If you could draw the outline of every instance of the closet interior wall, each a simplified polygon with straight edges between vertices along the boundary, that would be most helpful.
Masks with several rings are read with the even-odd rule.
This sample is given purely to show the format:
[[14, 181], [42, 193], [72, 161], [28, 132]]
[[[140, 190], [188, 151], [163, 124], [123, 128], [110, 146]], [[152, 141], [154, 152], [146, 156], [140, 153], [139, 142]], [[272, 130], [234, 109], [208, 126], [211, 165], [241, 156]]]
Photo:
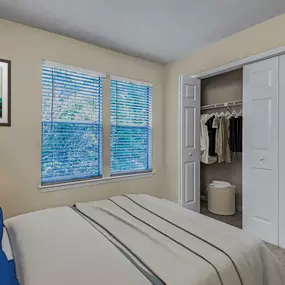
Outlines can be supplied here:
[[[234, 71], [229, 72], [216, 76], [208, 78], [202, 80], [201, 85], [201, 106], [205, 105], [229, 102], [230, 101], [243, 100], [243, 69], [239, 69]], [[217, 163], [208, 165], [201, 162], [201, 195], [205, 195], [205, 191], [208, 184], [214, 180], [220, 180], [229, 182], [237, 187], [236, 207], [240, 212], [242, 209], [242, 153], [234, 156], [231, 163]], [[217, 112], [227, 112], [226, 108], [220, 108], [211, 110], [201, 111], [201, 114]], [[230, 108], [239, 112], [242, 106]]]

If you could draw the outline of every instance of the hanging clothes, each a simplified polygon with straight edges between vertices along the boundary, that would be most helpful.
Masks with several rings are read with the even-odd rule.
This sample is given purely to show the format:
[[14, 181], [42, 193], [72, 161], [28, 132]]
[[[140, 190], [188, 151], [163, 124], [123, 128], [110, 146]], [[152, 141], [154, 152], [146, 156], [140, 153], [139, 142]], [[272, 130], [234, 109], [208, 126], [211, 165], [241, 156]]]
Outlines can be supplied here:
[[223, 137], [224, 127], [222, 122], [222, 118], [219, 118], [219, 125], [217, 139], [217, 150], [218, 162], [221, 163], [224, 161], [223, 158]]
[[229, 141], [230, 134], [229, 133], [229, 129], [230, 123], [226, 116], [222, 116], [221, 118], [222, 132], [222, 143], [221, 141], [222, 147], [222, 162], [230, 163], [232, 161], [231, 159], [231, 155]]
[[236, 126], [236, 122], [235, 118], [230, 118], [230, 150], [234, 153], [235, 153], [237, 148], [236, 143], [237, 143], [236, 134], [237, 127]]
[[208, 163], [208, 157], [209, 139], [208, 134], [207, 127], [205, 124], [208, 119], [208, 115], [206, 114], [205, 114], [200, 117], [200, 149], [201, 159], [200, 157], [201, 162], [206, 163]]
[[242, 141], [243, 135], [242, 137], [243, 133], [243, 120], [242, 116], [241, 116], [237, 118], [238, 122], [238, 146], [237, 151], [241, 153], [242, 153], [242, 148], [243, 142], [242, 144], [243, 140]]
[[213, 122], [215, 118], [215, 116], [212, 116], [207, 120], [206, 125], [208, 129], [209, 143], [209, 155], [212, 156], [216, 156], [215, 148], [216, 146], [216, 128], [213, 128]]
[[[200, 121], [201, 130], [200, 134], [200, 138], [201, 162], [207, 164], [211, 164], [216, 162], [223, 163], [230, 163], [232, 160], [232, 153], [235, 154], [242, 151], [242, 116], [236, 117], [228, 117], [229, 113], [225, 115], [224, 113], [219, 114], [205, 114], [201, 116]], [[232, 116], [237, 114], [234, 112]]]
[[242, 117], [238, 117], [236, 118], [230, 118], [230, 150], [234, 153], [241, 153], [242, 151]]
[[214, 118], [212, 127], [216, 129], [215, 144], [215, 152], [217, 155], [218, 151], [218, 133], [220, 132], [218, 132], [220, 124], [220, 119], [218, 115], [215, 115], [215, 118]]
[[201, 127], [200, 134], [200, 151], [201, 157], [200, 159], [202, 163], [208, 164], [212, 164], [216, 162], [217, 161], [217, 157], [215, 156], [210, 156], [209, 153], [210, 144], [209, 143], [209, 138], [208, 129], [206, 124], [209, 119], [211, 116], [207, 114], [205, 114], [201, 116], [200, 121], [200, 129]]

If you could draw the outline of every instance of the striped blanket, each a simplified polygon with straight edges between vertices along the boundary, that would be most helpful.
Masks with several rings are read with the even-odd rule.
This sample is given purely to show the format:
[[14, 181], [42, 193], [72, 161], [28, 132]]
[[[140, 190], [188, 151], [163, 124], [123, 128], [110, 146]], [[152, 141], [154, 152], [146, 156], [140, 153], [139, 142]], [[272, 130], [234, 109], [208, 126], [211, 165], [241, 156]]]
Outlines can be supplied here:
[[285, 284], [285, 271], [262, 241], [247, 236], [240, 230], [210, 220], [188, 210], [177, 208], [177, 205], [167, 203], [149, 196], [130, 195], [111, 198], [103, 201], [80, 204], [76, 204], [76, 210], [113, 243], [133, 259], [133, 263], [143, 267], [143, 272], [147, 272], [147, 276], [152, 276], [153, 284], [187, 284], [236, 285]]
[[5, 223], [11, 242], [19, 279], [22, 285], [104, 284], [135, 284], [142, 285], [146, 284], [233, 285], [278, 285], [285, 284], [285, 271], [271, 251], [259, 240], [246, 234], [240, 230], [191, 211], [180, 208], [177, 204], [145, 195], [126, 195], [89, 203], [77, 203], [73, 208], [63, 207], [45, 210], [9, 219]]

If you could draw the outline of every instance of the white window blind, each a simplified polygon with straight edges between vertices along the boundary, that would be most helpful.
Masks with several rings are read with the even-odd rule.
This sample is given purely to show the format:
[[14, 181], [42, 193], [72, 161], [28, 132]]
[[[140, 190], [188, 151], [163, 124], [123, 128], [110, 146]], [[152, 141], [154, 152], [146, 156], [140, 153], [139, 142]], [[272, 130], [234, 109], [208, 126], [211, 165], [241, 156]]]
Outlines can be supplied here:
[[111, 77], [111, 162], [111, 175], [116, 175], [152, 171], [152, 85]]
[[44, 63], [42, 67], [42, 184], [52, 183], [100, 177], [102, 176], [102, 107], [103, 77], [65, 68], [61, 66]]

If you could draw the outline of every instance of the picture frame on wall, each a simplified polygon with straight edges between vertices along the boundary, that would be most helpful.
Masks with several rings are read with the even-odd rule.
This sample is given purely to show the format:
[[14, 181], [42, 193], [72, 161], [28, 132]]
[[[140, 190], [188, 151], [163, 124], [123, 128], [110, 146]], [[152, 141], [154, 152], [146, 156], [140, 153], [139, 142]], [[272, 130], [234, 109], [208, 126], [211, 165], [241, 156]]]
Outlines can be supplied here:
[[3, 126], [11, 126], [11, 61], [2, 59], [0, 59], [0, 127]]

